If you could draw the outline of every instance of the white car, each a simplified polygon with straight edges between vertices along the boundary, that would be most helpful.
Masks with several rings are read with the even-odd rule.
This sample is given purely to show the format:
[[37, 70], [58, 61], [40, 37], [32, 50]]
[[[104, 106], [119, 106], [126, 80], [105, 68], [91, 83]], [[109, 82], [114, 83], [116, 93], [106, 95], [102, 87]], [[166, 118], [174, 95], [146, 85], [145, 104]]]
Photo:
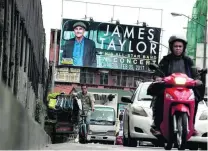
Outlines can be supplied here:
[[[152, 96], [147, 95], [147, 89], [151, 83], [152, 82], [143, 82], [145, 83], [140, 83], [140, 84], [136, 90], [131, 98], [129, 97], [122, 97], [122, 102], [126, 102], [130, 103], [128, 104], [124, 113], [123, 124], [123, 145], [126, 146], [136, 147], [137, 145], [137, 141], [148, 141], [154, 143], [152, 144], [157, 144], [157, 140], [155, 136], [154, 137], [150, 131], [151, 125], [153, 121], [152, 118], [152, 108], [150, 108]], [[208, 133], [207, 126], [208, 122], [207, 118], [207, 114], [208, 108], [204, 102], [200, 102], [199, 105], [196, 120], [196, 130], [197, 130], [201, 133], [200, 137], [193, 137], [188, 141], [206, 143], [207, 141], [207, 131]]]
[[[147, 89], [151, 82], [147, 82], [143, 83], [140, 83], [139, 87], [136, 90], [131, 98], [132, 102], [127, 105], [124, 113], [123, 122], [123, 145], [126, 146], [136, 147], [137, 146], [137, 142], [138, 140], [147, 141], [156, 140], [156, 138], [152, 135], [150, 131], [150, 127], [152, 123], [152, 110], [150, 107], [152, 96], [147, 95]], [[123, 98], [122, 99], [122, 101], [126, 101]]]

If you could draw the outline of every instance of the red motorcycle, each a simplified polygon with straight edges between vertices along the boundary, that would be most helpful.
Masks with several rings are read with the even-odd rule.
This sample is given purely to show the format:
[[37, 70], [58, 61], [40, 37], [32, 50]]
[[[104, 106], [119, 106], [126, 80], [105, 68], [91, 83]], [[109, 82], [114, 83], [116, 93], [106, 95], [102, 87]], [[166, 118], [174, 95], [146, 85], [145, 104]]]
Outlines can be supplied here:
[[[186, 142], [190, 139], [194, 131], [193, 119], [194, 119], [195, 98], [194, 93], [192, 89], [193, 88], [197, 86], [197, 81], [190, 78], [185, 74], [179, 73], [174, 73], [168, 77], [164, 77], [161, 82], [153, 82], [150, 87], [156, 88], [152, 91], [164, 89], [164, 103], [163, 116], [163, 120], [160, 126], [161, 135], [160, 136], [156, 136], [160, 141], [164, 142], [164, 148], [167, 150], [173, 149], [172, 148], [175, 143], [179, 150], [185, 150], [186, 146]], [[160, 72], [161, 72], [156, 64], [152, 64], [148, 66], [152, 70], [156, 70]]]

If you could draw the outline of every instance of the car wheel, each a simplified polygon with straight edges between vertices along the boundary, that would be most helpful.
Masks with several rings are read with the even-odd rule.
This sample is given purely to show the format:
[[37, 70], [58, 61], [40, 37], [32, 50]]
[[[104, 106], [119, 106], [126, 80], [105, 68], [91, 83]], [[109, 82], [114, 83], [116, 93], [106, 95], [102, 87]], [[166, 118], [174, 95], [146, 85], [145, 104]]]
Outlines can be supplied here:
[[125, 136], [126, 132], [125, 129], [126, 129], [125, 125], [127, 124], [123, 123], [123, 146], [128, 146], [128, 140]]
[[199, 148], [197, 143], [193, 143], [193, 142], [189, 144], [188, 143], [187, 148], [190, 150], [198, 150], [198, 148]]
[[201, 150], [207, 150], [207, 144], [208, 143], [204, 144], [201, 146]]
[[128, 140], [123, 133], [123, 146], [128, 146]]
[[128, 146], [131, 147], [137, 147], [137, 140], [135, 138], [131, 138], [130, 133], [129, 126], [130, 128], [129, 123], [129, 119], [128, 121]]

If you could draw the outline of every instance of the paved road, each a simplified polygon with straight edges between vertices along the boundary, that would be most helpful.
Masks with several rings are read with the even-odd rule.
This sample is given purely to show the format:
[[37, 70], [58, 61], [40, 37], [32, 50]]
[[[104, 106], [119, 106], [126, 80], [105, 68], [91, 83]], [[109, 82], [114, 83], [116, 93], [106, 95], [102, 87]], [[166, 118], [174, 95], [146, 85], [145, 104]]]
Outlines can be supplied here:
[[[97, 144], [87, 144], [71, 143], [62, 143], [60, 144], [51, 144], [44, 148], [42, 149], [45, 150], [115, 150], [124, 151], [141, 150], [164, 150], [163, 148], [155, 147], [144, 146], [134, 147], [124, 147], [121, 145], [113, 145]], [[175, 150], [177, 149], [172, 149]]]

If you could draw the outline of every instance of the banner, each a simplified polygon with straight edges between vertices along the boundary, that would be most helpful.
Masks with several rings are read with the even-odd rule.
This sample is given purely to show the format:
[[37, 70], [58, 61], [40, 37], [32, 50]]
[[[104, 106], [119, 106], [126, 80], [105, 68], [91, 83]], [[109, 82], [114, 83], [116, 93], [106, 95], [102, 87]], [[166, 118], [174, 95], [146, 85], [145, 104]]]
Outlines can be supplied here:
[[70, 68], [71, 69], [65, 68], [56, 68], [55, 77], [55, 81], [58, 82], [67, 82], [80, 83], [80, 69]]
[[59, 65], [64, 65], [82, 67], [88, 67], [110, 69], [130, 70], [137, 71], [148, 71], [148, 63], [158, 63], [159, 48], [161, 28], [137, 26], [118, 24], [98, 22], [92, 22], [80, 20], [63, 19], [62, 26], [62, 32], [60, 42], [61, 47], [59, 53]]

